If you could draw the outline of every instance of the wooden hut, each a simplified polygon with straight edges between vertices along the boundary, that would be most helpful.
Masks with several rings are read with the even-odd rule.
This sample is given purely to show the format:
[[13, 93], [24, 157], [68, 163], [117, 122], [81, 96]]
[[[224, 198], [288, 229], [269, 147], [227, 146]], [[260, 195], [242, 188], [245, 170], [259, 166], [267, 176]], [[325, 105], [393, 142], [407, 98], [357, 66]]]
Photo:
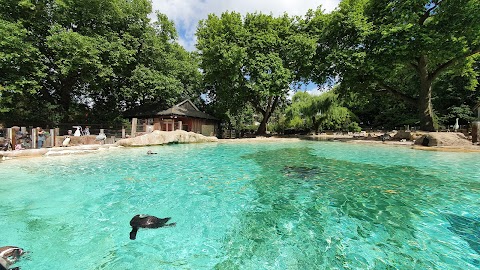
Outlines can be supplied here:
[[218, 132], [219, 120], [212, 116], [199, 110], [190, 100], [185, 100], [180, 103], [175, 105], [172, 107], [165, 110], [150, 112], [139, 112], [134, 114], [130, 114], [129, 118], [134, 119], [138, 119], [138, 125], [143, 127], [143, 132], [150, 132], [154, 130], [166, 131], [181, 130], [198, 133], [207, 136], [217, 136]]

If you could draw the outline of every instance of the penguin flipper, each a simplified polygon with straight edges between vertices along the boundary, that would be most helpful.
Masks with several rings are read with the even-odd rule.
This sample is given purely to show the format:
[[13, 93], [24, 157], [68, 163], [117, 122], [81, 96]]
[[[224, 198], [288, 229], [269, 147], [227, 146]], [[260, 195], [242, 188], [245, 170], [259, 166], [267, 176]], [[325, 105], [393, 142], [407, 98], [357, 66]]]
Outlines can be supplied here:
[[132, 228], [132, 231], [130, 233], [130, 238], [131, 240], [135, 240], [136, 239], [136, 235], [138, 230], [138, 228]]
[[162, 218], [160, 219], [160, 223], [164, 224], [168, 222], [171, 218], [172, 217], [165, 217], [167, 218]]

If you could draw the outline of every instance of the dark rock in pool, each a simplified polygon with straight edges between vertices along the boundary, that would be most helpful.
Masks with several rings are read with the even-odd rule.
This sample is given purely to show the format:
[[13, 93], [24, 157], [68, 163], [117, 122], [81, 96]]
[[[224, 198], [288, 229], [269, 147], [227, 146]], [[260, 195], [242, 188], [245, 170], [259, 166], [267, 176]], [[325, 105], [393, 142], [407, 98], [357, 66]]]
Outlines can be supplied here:
[[282, 173], [286, 176], [296, 178], [305, 179], [309, 179], [313, 178], [319, 174], [323, 173], [323, 171], [318, 167], [297, 166], [284, 166], [283, 170], [282, 168]]

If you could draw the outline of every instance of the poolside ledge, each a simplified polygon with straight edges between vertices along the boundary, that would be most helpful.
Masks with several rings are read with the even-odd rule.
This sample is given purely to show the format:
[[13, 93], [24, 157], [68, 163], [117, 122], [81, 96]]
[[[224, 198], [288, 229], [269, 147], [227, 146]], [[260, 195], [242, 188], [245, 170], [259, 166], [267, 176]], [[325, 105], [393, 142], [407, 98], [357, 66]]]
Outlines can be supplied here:
[[84, 145], [64, 147], [43, 148], [39, 149], [29, 149], [10, 151], [0, 151], [0, 156], [4, 159], [14, 158], [21, 157], [28, 157], [51, 156], [57, 156], [74, 154], [78, 154], [91, 153], [99, 150], [112, 148], [113, 147], [118, 147], [117, 145], [109, 144], [103, 145]]

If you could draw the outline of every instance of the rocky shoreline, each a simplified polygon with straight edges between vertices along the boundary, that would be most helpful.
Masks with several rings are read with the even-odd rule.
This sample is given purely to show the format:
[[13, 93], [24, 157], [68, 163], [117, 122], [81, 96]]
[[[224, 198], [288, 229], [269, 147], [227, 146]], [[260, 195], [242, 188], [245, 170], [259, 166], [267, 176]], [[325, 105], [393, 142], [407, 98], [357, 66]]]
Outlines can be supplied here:
[[[417, 150], [439, 151], [452, 152], [480, 152], [480, 145], [474, 144], [462, 133], [448, 132], [396, 132], [386, 133], [389, 137], [383, 141], [381, 138], [385, 133], [370, 133], [363, 135], [325, 134], [313, 135], [260, 137], [236, 139], [223, 139], [219, 141], [223, 143], [274, 142], [282, 141], [283, 142], [303, 140], [322, 141], [335, 141], [348, 143], [367, 144], [410, 147]], [[429, 139], [427, 145], [422, 145], [425, 138]]]
[[[368, 144], [377, 144], [408, 147], [419, 150], [454, 152], [480, 152], [480, 146], [472, 144], [465, 135], [460, 133], [448, 132], [437, 132], [409, 134], [410, 139], [396, 137], [393, 134], [389, 140], [380, 140], [378, 135], [363, 136], [323, 134], [319, 135], [258, 137], [252, 138], [230, 139], [219, 139], [215, 137], [209, 137], [195, 133], [178, 130], [173, 132], [157, 131], [133, 138], [128, 138], [120, 140], [115, 144], [91, 145], [83, 145], [64, 147], [57, 147], [37, 149], [31, 149], [12, 151], [0, 151], [0, 156], [5, 159], [24, 157], [58, 156], [65, 155], [94, 153], [103, 150], [122, 147], [138, 147], [180, 143], [205, 143], [209, 142], [228, 143], [257, 143], [280, 142], [294, 142], [302, 140], [327, 141], [338, 141], [347, 143]], [[428, 145], [422, 145], [426, 137], [428, 140]]]
[[76, 145], [64, 147], [56, 147], [36, 149], [29, 149], [9, 151], [0, 151], [0, 156], [3, 159], [7, 159], [23, 157], [59, 156], [65, 155], [94, 153], [100, 150], [107, 150], [112, 148], [125, 147], [137, 147], [158, 145], [178, 143], [195, 143], [216, 142], [219, 140], [215, 137], [208, 137], [200, 134], [179, 130], [171, 132], [161, 131], [156, 131], [133, 138], [122, 139], [114, 144], [94, 144]]

